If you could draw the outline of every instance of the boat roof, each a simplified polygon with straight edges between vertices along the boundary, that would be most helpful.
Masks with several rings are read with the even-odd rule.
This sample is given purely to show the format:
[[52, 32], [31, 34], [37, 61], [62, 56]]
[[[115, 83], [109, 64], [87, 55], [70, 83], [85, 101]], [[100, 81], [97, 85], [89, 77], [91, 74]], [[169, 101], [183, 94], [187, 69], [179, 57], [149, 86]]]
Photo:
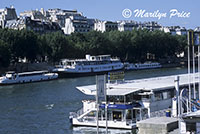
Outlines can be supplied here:
[[18, 73], [18, 75], [21, 75], [32, 74], [45, 73], [49, 72], [46, 70], [42, 70], [44, 71], [36, 71], [28, 72]]
[[[188, 78], [190, 78], [190, 83], [192, 83], [193, 77], [195, 82], [195, 83], [199, 82], [199, 78], [198, 73], [194, 73], [196, 74], [189, 74], [191, 75], [185, 74], [175, 75], [159, 77], [149, 78], [145, 79], [131, 80], [125, 81], [124, 83], [116, 84], [107, 84], [107, 91], [107, 95], [125, 95], [139, 91], [150, 91], [152, 92], [164, 90], [171, 89], [175, 88], [175, 84], [174, 81], [176, 76], [179, 76], [180, 79], [179, 84], [180, 86], [184, 86], [188, 85]], [[75, 87], [85, 94], [90, 95], [96, 95], [96, 85], [89, 85], [85, 86], [81, 86]]]
[[109, 54], [105, 55], [98, 55], [94, 56], [90, 55], [90, 56], [95, 57], [108, 57], [112, 55], [107, 55]]
[[183, 116], [185, 118], [190, 117], [188, 118], [193, 117], [198, 117], [199, 119], [200, 115], [200, 110], [196, 110], [198, 111], [188, 113], [184, 113]]
[[[112, 96], [117, 95], [124, 95], [129, 94], [133, 92], [139, 91], [141, 89], [135, 88], [136, 89], [132, 88], [123, 88], [123, 90], [118, 90], [120, 89], [110, 87], [107, 91], [107, 95], [114, 95]], [[82, 92], [88, 95], [96, 95], [96, 85], [87, 85], [89, 86], [85, 86], [75, 87], [78, 89]]]
[[6, 74], [14, 74], [16, 72], [14, 71], [10, 71], [6, 72]]
[[[62, 59], [60, 60], [66, 62], [66, 61], [70, 62], [79, 61], [87, 61], [88, 63], [88, 61], [92, 62], [94, 60], [89, 60], [85, 58], [81, 59]], [[110, 59], [111, 55], [98, 55], [94, 56], [90, 55], [90, 57], [97, 57], [95, 58], [102, 57], [109, 57]], [[115, 58], [111, 58], [111, 60], [119, 60], [116, 56]]]

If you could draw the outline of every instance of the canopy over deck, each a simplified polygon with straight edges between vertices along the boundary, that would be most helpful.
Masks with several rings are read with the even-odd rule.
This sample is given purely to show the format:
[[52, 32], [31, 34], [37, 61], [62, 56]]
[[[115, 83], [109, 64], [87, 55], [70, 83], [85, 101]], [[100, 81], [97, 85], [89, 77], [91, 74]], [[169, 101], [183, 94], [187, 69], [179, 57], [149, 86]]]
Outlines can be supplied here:
[[[107, 84], [107, 91], [107, 95], [125, 95], [142, 90], [147, 91], [156, 91], [170, 89], [175, 87], [174, 81], [176, 76], [180, 76], [180, 80], [179, 85], [183, 87], [189, 84], [189, 82], [188, 78], [190, 78], [190, 82], [192, 83], [194, 78], [195, 83], [199, 82], [199, 78], [198, 73], [193, 74], [190, 74], [190, 76], [187, 74], [174, 75], [161, 77], [157, 77], [144, 79], [133, 80], [125, 81], [124, 83], [116, 84]], [[79, 89], [82, 92], [88, 95], [95, 95], [96, 93], [96, 85], [89, 85], [87, 86], [80, 86], [75, 88]]]

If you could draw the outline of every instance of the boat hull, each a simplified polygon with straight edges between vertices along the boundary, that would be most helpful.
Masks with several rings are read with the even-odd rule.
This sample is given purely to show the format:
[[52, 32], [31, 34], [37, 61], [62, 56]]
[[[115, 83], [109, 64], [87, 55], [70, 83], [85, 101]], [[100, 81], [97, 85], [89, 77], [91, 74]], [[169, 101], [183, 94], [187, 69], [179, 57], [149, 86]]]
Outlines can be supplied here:
[[[85, 134], [90, 133], [96, 133], [97, 129], [96, 127], [81, 126], [73, 126], [72, 128], [74, 133], [80, 133], [80, 132]], [[137, 129], [128, 130], [130, 129], [121, 129], [113, 128], [109, 128], [108, 131], [108, 133], [113, 134], [122, 134], [120, 133], [125, 134], [130, 134], [135, 133], [133, 132]], [[99, 131], [99, 133], [105, 133], [106, 129], [105, 128], [101, 128], [100, 126]]]
[[104, 71], [98, 72], [80, 72], [82, 73], [78, 72], [73, 72], [59, 71], [55, 71], [53, 72], [58, 73], [58, 77], [61, 78], [69, 78], [84, 77], [90, 76], [101, 75], [108, 74], [108, 72], [122, 71], [125, 69], [119, 69], [117, 70]]
[[0, 86], [7, 86], [11, 85], [24, 84], [32, 83], [41, 82], [50, 81], [58, 79], [58, 77], [56, 78], [48, 79], [42, 80], [30, 81], [26, 82], [22, 82], [10, 83], [0, 83]]
[[[108, 121], [108, 126], [107, 126], [108, 128], [117, 129], [122, 129], [131, 130], [135, 128], [136, 128], [136, 123], [135, 123], [131, 125], [127, 125], [126, 122], [116, 121]], [[95, 121], [89, 122], [91, 121], [87, 121], [83, 122], [77, 120], [79, 119], [73, 118], [72, 121], [73, 119], [72, 124], [73, 126], [77, 126], [92, 127], [97, 127], [97, 122]], [[99, 127], [104, 128], [106, 127], [106, 123], [105, 119], [104, 121], [99, 120]]]

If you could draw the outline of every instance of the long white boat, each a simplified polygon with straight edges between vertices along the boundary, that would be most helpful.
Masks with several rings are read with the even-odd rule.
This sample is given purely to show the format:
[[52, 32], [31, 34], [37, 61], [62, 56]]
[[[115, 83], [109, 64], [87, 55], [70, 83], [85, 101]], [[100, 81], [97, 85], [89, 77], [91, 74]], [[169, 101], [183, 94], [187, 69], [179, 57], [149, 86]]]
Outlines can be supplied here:
[[[107, 85], [107, 103], [108, 107], [107, 114], [107, 123], [108, 128], [127, 129], [132, 129], [136, 127], [136, 123], [137, 121], [152, 117], [166, 116], [166, 110], [172, 110], [174, 113], [174, 108], [172, 107], [174, 103], [174, 97], [176, 96], [175, 91], [175, 85], [174, 81], [176, 76], [172, 74], [172, 76], [159, 77], [144, 79], [125, 81], [124, 83], [116, 84], [111, 84]], [[82, 126], [97, 127], [97, 120], [96, 116], [97, 112], [97, 106], [96, 101], [92, 100], [82, 100], [83, 106], [78, 112], [70, 112], [70, 118], [73, 126]], [[99, 112], [98, 117], [99, 127], [106, 127], [105, 112], [105, 106], [106, 102], [102, 102], [99, 106]], [[87, 86], [83, 86], [77, 87], [80, 91], [87, 95], [96, 95], [96, 85], [89, 85]], [[188, 73], [180, 75], [180, 83], [179, 81], [180, 88], [184, 88], [188, 86]], [[197, 84], [199, 80], [199, 75], [195, 73], [194, 80]]]
[[148, 69], [160, 68], [163, 66], [159, 63], [155, 62], [139, 63], [134, 63], [136, 64], [126, 62], [125, 64], [124, 62], [125, 70], [133, 70]]
[[102, 55], [94, 56], [86, 55], [86, 58], [84, 59], [75, 59], [71, 60], [69, 59], [65, 59], [61, 60], [60, 64], [56, 66], [56, 68], [52, 70], [60, 75], [58, 76], [61, 77], [70, 77], [87, 76], [99, 74], [105, 74], [108, 72], [114, 71], [121, 70], [124, 68], [124, 64], [121, 62], [119, 58], [111, 58], [111, 56], [109, 55]]
[[5, 85], [16, 84], [25, 83], [36, 82], [43, 81], [52, 80], [58, 78], [58, 74], [56, 73], [51, 73], [47, 71], [34, 71], [32, 72], [27, 72], [19, 73], [11, 72], [7, 72], [4, 76], [0, 77], [0, 85]]

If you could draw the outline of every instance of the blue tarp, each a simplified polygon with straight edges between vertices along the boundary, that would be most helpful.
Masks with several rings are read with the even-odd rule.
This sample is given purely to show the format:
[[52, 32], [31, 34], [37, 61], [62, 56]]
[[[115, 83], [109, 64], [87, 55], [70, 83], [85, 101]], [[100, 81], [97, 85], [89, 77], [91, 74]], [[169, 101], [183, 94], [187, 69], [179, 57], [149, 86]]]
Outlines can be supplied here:
[[200, 104], [200, 100], [194, 99], [193, 101], [192, 99], [192, 103], [195, 105], [192, 105], [192, 111], [194, 112], [198, 110], [199, 110]]

